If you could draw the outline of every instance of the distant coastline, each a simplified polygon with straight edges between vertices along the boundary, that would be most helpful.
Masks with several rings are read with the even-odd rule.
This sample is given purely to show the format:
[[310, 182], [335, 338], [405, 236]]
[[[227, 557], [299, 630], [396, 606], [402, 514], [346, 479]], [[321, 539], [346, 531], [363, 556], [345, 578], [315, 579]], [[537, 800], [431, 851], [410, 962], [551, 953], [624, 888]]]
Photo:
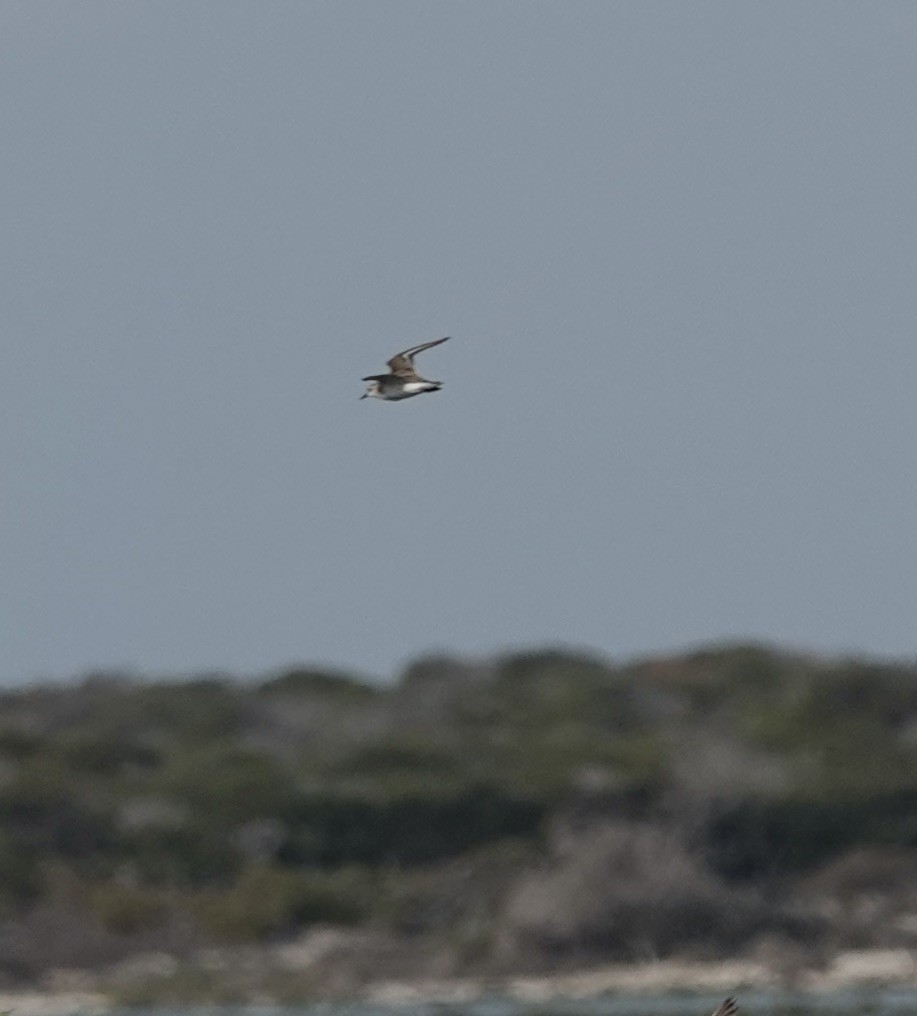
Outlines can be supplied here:
[[515, 655], [486, 662], [435, 658], [413, 663], [398, 685], [380, 690], [345, 676], [298, 668], [253, 685], [213, 676], [180, 683], [139, 683], [115, 676], [0, 693], [0, 986], [16, 1010], [87, 996], [89, 1005], [284, 1004], [310, 999], [422, 1000], [503, 997], [523, 1001], [669, 991], [727, 991], [785, 985], [824, 992], [853, 984], [914, 984], [917, 943], [917, 666], [855, 660], [821, 660], [754, 645], [719, 647], [624, 665], [568, 650]]

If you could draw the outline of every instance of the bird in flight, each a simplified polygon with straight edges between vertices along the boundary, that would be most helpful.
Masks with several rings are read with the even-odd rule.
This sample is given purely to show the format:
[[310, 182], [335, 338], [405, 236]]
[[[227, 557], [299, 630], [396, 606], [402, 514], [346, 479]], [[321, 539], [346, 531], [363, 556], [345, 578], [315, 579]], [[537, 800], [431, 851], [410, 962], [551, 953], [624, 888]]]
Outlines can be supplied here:
[[361, 379], [370, 383], [361, 398], [377, 398], [388, 401], [402, 400], [425, 392], [438, 391], [442, 386], [441, 382], [424, 379], [415, 370], [413, 361], [417, 353], [447, 341], [448, 336], [415, 346], [397, 354], [387, 361], [390, 373], [378, 375], [371, 375]]
[[736, 1001], [734, 997], [729, 997], [715, 1009], [711, 1016], [736, 1016], [738, 1009]]

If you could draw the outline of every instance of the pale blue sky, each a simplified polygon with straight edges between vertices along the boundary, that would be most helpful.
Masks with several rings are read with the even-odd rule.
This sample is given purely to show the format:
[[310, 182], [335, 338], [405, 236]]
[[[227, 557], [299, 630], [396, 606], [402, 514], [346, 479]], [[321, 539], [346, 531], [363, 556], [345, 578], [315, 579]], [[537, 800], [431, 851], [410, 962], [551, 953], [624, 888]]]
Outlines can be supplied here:
[[[217, 669], [252, 675], [303, 660], [385, 677], [429, 650], [474, 654], [562, 642], [625, 657], [724, 638], [760, 638], [820, 651], [915, 655], [917, 636], [917, 6], [903, 3], [594, 2], [238, 2], [234, 0], [5, 0], [0, 6], [0, 297], [4, 332], [0, 395], [2, 681], [15, 682], [120, 667], [156, 676]], [[400, 348], [446, 334], [454, 338], [418, 362], [444, 391], [401, 403], [360, 402], [361, 380]]]

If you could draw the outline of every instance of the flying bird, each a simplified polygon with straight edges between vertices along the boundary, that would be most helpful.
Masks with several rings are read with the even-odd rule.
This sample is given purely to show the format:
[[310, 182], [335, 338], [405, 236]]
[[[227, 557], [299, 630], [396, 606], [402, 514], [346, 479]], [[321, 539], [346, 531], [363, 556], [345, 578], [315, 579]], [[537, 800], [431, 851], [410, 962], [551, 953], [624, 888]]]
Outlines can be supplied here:
[[734, 997], [729, 997], [722, 1002], [714, 1011], [710, 1016], [736, 1016], [738, 1009], [736, 1001]]
[[447, 341], [448, 336], [415, 346], [397, 354], [387, 361], [390, 373], [378, 375], [371, 375], [361, 379], [370, 383], [361, 398], [373, 397], [388, 401], [402, 400], [425, 392], [438, 391], [442, 386], [442, 382], [423, 379], [414, 368], [414, 358], [417, 353]]

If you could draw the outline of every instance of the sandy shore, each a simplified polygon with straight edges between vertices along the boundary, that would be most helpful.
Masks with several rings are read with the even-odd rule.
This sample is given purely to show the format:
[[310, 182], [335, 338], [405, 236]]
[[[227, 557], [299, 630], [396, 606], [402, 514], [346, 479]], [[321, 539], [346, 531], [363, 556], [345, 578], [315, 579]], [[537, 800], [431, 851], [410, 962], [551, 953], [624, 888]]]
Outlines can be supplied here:
[[[706, 994], [732, 994], [745, 990], [776, 991], [789, 989], [809, 993], [829, 993], [854, 988], [882, 988], [917, 989], [917, 952], [896, 949], [851, 951], [838, 954], [825, 969], [796, 971], [791, 977], [764, 963], [742, 960], [708, 963], [671, 960], [635, 965], [612, 965], [552, 976], [497, 979], [465, 978], [370, 982], [348, 1000], [394, 1007], [411, 1004], [436, 1003], [459, 1005], [497, 996], [538, 1005], [556, 1000], [584, 1000], [609, 995], [663, 995], [675, 992]], [[13, 1016], [64, 1016], [107, 1012], [115, 1003], [103, 993], [89, 990], [0, 992], [0, 1014], [10, 1010]], [[275, 1004], [271, 998], [260, 995], [259, 1007]]]
[[65, 1014], [99, 1013], [107, 1011], [112, 1007], [109, 999], [104, 995], [92, 992], [65, 992], [61, 993], [34, 991], [0, 993], [0, 1012], [9, 1012], [11, 1016], [65, 1016]]
[[917, 954], [901, 949], [891, 950], [869, 950], [840, 953], [826, 969], [802, 971], [790, 979], [766, 964], [740, 960], [713, 963], [662, 961], [638, 965], [615, 965], [549, 977], [523, 977], [490, 983], [472, 979], [408, 982], [389, 981], [370, 986], [362, 996], [368, 1001], [392, 1006], [421, 1002], [461, 1003], [494, 996], [513, 998], [522, 1002], [541, 1003], [557, 999], [588, 999], [608, 994], [663, 995], [671, 992], [730, 993], [744, 989], [773, 990], [786, 988], [790, 982], [794, 989], [807, 992], [826, 993], [855, 987], [876, 986], [917, 987]]

